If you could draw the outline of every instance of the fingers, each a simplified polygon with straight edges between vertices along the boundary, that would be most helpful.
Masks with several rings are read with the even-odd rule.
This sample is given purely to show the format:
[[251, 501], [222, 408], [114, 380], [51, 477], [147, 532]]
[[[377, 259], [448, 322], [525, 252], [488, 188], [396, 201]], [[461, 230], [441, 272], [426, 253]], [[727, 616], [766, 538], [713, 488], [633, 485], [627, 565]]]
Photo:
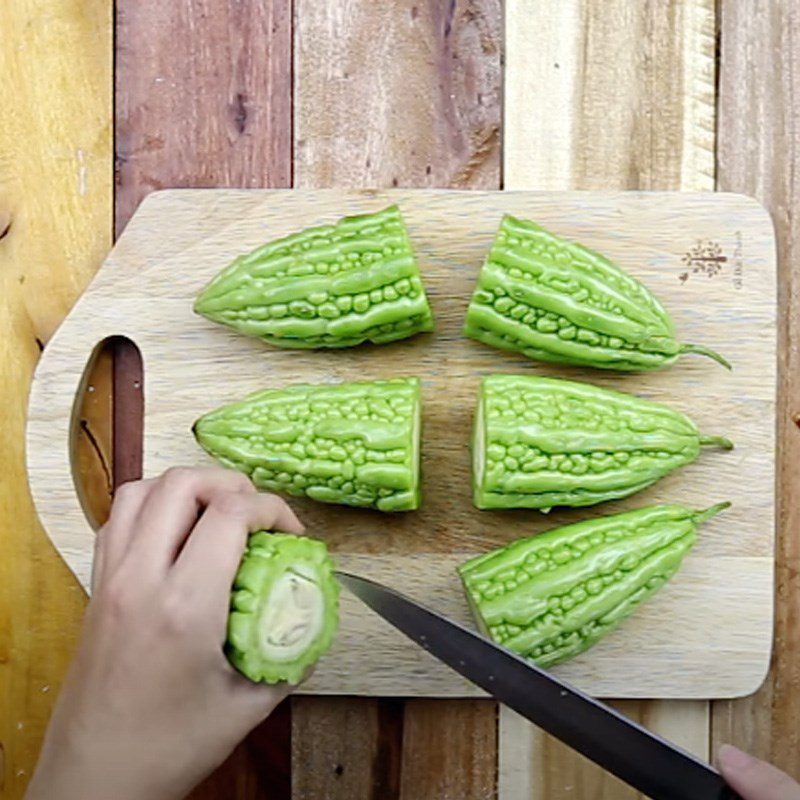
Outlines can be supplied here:
[[108, 574], [112, 573], [118, 568], [134, 534], [134, 522], [156, 479], [149, 479], [124, 483], [116, 489], [108, 520], [97, 532], [95, 542], [92, 576], [92, 591], [94, 592]]
[[728, 784], [745, 800], [800, 800], [800, 785], [787, 775], [768, 763], [759, 760], [730, 745], [722, 745], [719, 751], [718, 760], [721, 773]]
[[235, 471], [217, 468], [192, 469], [186, 468], [171, 468], [154, 483], [131, 526], [133, 530], [126, 560], [141, 579], [165, 574], [173, 563], [178, 552], [196, 521], [200, 509], [209, 503], [212, 497], [219, 492], [255, 494], [255, 489], [245, 476]]
[[246, 494], [222, 491], [214, 494], [188, 539], [174, 567], [174, 579], [188, 596], [192, 597], [219, 616], [223, 623], [227, 616], [230, 591], [249, 533], [259, 530], [274, 530], [300, 534], [305, 529], [290, 507], [278, 496], [266, 494]]

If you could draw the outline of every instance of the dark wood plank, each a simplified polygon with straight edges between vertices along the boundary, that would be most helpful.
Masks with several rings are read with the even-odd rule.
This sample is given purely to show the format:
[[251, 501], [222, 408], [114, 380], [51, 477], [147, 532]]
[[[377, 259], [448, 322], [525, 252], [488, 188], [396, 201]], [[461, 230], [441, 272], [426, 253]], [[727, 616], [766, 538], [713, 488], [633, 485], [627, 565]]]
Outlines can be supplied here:
[[402, 762], [401, 796], [410, 800], [417, 798], [488, 798], [494, 795], [496, 788], [496, 770], [494, 764], [487, 761], [487, 754], [495, 755], [497, 751], [497, 705], [489, 701], [450, 701], [410, 700], [406, 702]]
[[287, 187], [291, 180], [291, 0], [254, 1], [196, 0], [190, 3], [166, 3], [155, 0], [121, 0], [117, 4], [116, 73], [116, 160], [117, 172], [116, 227], [119, 232], [146, 192], [167, 187]]
[[[121, 0], [117, 4], [116, 39], [116, 230], [120, 232], [140, 201], [151, 190], [170, 187], [285, 187], [291, 183], [291, 0], [196, 1], [191, 3], [164, 3], [157, 0]], [[244, 800], [287, 798], [290, 792], [290, 706], [285, 703], [235, 751], [227, 763], [191, 795], [194, 800], [223, 797]], [[143, 394], [136, 353], [126, 344], [118, 342], [114, 373], [114, 463], [116, 484], [141, 474], [141, 406]]]
[[[294, 183], [298, 186], [416, 186], [495, 189], [500, 186], [501, 3], [497, 0], [376, 3], [371, 0], [296, 0], [295, 55], [295, 148]], [[492, 797], [496, 786], [496, 707], [493, 702], [419, 700], [400, 705], [397, 700], [344, 699], [296, 698], [293, 719], [293, 798], [403, 798], [407, 800]]]
[[748, 699], [713, 703], [712, 740], [714, 751], [722, 742], [731, 742], [766, 759], [800, 779], [800, 672], [797, 655], [800, 648], [800, 537], [800, 351], [796, 343], [800, 340], [800, 187], [800, 108], [796, 102], [800, 84], [800, 6], [791, 0], [724, 0], [721, 4], [721, 48], [718, 138], [718, 184], [720, 190], [742, 192], [756, 197], [770, 210], [777, 234], [779, 265], [778, 306], [779, 321], [778, 444], [775, 640], [770, 676], [760, 691]]
[[144, 381], [143, 366], [140, 352], [133, 342], [123, 337], [116, 337], [108, 343], [113, 365], [113, 485], [114, 489], [126, 482], [142, 478], [144, 406]]
[[89, 372], [73, 423], [73, 458], [76, 486], [86, 514], [95, 528], [104, 523], [107, 518], [113, 493], [113, 464], [112, 425], [114, 357], [111, 346], [104, 342], [96, 352], [94, 363], [89, 366]]
[[401, 757], [403, 738], [403, 702], [391, 700], [377, 701], [368, 698], [298, 696], [293, 699], [292, 776], [292, 795], [295, 800], [330, 800], [347, 797], [353, 800], [396, 800], [400, 797]]

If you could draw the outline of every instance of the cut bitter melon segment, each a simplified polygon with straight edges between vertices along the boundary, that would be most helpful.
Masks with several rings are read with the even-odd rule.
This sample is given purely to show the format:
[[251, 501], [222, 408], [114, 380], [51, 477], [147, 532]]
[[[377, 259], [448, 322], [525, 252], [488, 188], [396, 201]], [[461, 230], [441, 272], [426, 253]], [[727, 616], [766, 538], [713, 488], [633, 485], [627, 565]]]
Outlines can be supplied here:
[[252, 681], [298, 683], [307, 671], [329, 648], [337, 631], [339, 589], [325, 544], [318, 540], [281, 533], [259, 532], [251, 536], [234, 583], [228, 624], [227, 655], [232, 664]]
[[433, 329], [433, 320], [412, 247], [399, 208], [392, 206], [375, 213], [342, 218], [337, 224], [310, 228], [265, 245], [237, 259], [214, 278], [198, 297], [193, 308], [201, 315], [272, 344], [289, 348], [342, 348], [369, 341], [379, 345]]
[[713, 445], [731, 450], [732, 442], [720, 436], [701, 436], [692, 420], [671, 408], [630, 395], [583, 383], [541, 377], [510, 375], [485, 376], [480, 387], [473, 436], [473, 496], [478, 509], [533, 508], [545, 511], [557, 506], [585, 506], [631, 495], [698, 457], [701, 446]]
[[695, 542], [697, 526], [731, 504], [722, 503], [699, 513], [679, 505], [659, 505], [576, 523], [513, 542], [505, 547], [476, 557], [457, 567], [479, 629], [498, 643], [546, 668], [587, 650], [619, 624], [672, 577]]
[[258, 392], [240, 401], [220, 408], [197, 420], [193, 430], [200, 446], [224, 464], [247, 474], [258, 488], [301, 496], [324, 502], [375, 508], [386, 512], [414, 510], [420, 505], [420, 455], [419, 446], [421, 422], [420, 384], [418, 378], [396, 378], [387, 380], [324, 385], [302, 385]]
[[599, 368], [632, 371], [654, 370], [669, 365], [683, 353], [696, 353], [708, 356], [729, 368], [728, 362], [720, 355], [703, 346], [682, 344], [676, 340], [673, 322], [658, 300], [640, 283], [607, 258], [578, 244], [563, 240], [534, 223], [507, 215], [503, 219], [493, 244], [482, 267], [467, 313], [464, 329], [465, 335], [495, 347], [520, 352], [535, 360]]

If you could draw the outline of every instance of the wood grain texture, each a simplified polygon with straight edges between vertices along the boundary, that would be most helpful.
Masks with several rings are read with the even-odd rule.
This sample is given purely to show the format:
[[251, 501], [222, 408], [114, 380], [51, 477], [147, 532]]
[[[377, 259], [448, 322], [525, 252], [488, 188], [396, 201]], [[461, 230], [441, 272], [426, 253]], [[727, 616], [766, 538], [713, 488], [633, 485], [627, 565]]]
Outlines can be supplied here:
[[97, 528], [107, 519], [111, 504], [114, 486], [113, 467], [114, 456], [112, 444], [114, 355], [110, 346], [101, 345], [96, 354], [94, 362], [87, 365], [87, 373], [83, 396], [76, 399], [76, 412], [73, 422], [74, 447], [72, 456], [77, 490], [82, 498], [85, 513], [93, 527]]
[[[726, 432], [738, 445], [734, 453], [710, 453], [645, 492], [613, 505], [615, 511], [671, 498], [699, 507], [730, 496], [736, 503], [724, 520], [707, 524], [681, 576], [625, 626], [626, 636], [611, 637], [558, 671], [590, 692], [607, 696], [700, 697], [734, 695], [754, 690], [766, 670], [772, 612], [774, 367], [762, 354], [774, 351], [774, 246], [768, 216], [758, 204], [738, 195], [407, 191], [195, 191], [159, 192], [144, 203], [102, 269], [46, 350], [32, 388], [28, 444], [31, 484], [39, 512], [59, 550], [84, 583], [88, 583], [92, 539], [69, 483], [66, 450], [52, 448], [52, 441], [66, 441], [69, 409], [86, 351], [112, 331], [131, 337], [142, 351], [147, 373], [144, 473], [155, 475], [171, 464], [208, 462], [191, 437], [190, 428], [198, 414], [267, 385], [418, 374], [423, 376], [423, 502], [420, 512], [387, 516], [301, 501], [294, 504], [310, 529], [325, 537], [345, 566], [391, 583], [401, 576], [404, 589], [465, 620], [468, 612], [452, 568], [465, 555], [576, 518], [610, 511], [612, 507], [549, 514], [477, 512], [470, 504], [468, 437], [478, 375], [497, 370], [531, 371], [530, 361], [476, 344], [459, 335], [464, 313], [484, 253], [503, 212], [536, 218], [544, 225], [611, 256], [649, 285], [671, 310], [683, 337], [725, 352], [737, 367], [732, 374], [706, 359], [686, 358], [667, 371], [624, 377], [536, 365], [537, 372], [583, 378], [649, 396], [690, 412], [702, 430]], [[393, 201], [402, 206], [437, 321], [437, 332], [392, 345], [328, 353], [280, 350], [212, 324], [191, 312], [192, 298], [223, 264], [267, 239], [321, 220], [382, 207]], [[302, 691], [327, 693], [468, 696], [476, 691], [349, 597], [343, 598], [343, 628], [333, 651]], [[702, 237], [710, 237], [736, 263], [738, 249], [742, 259], [742, 292], [731, 273], [682, 279], [684, 252]], [[198, 217], [205, 233], [194, 239]]]
[[[498, 793], [500, 798], [529, 798], [533, 800], [567, 800], [605, 798], [616, 800], [644, 800], [642, 795], [531, 724], [505, 707], [500, 707]], [[653, 702], [617, 701], [614, 705], [623, 714], [700, 757], [707, 759], [709, 718], [709, 702]]]
[[600, 4], [589, 0], [513, 0], [506, 4], [506, 58], [503, 142], [504, 172], [507, 187], [547, 189], [714, 189], [715, 21], [714, 0], [690, 0], [683, 2], [656, 0], [608, 0]]
[[231, 2], [162, 3], [157, 0], [123, 0], [117, 4], [116, 73], [116, 155], [118, 188], [116, 208], [118, 232], [146, 193], [156, 189], [182, 186], [285, 187], [291, 184], [291, 0]]
[[[498, 704], [487, 701], [474, 702], [454, 701], [445, 704], [441, 701], [411, 700], [406, 704], [401, 779], [401, 797], [407, 800], [419, 798], [486, 798], [494, 796], [496, 789], [496, 767], [493, 755], [497, 752], [497, 728], [496, 719]], [[443, 726], [443, 712], [447, 715]]]
[[293, 701], [292, 776], [292, 797], [296, 800], [333, 800], [340, 798], [395, 800], [400, 797], [404, 707], [401, 700], [372, 701], [351, 697], [295, 697]]
[[[664, 2], [613, 0], [601, 4], [580, 0], [515, 0], [506, 4], [506, 47], [504, 139], [504, 171], [506, 188], [553, 189], [663, 189], [708, 190], [714, 188], [715, 70], [715, 0]], [[500, 715], [501, 797], [530, 797], [534, 787], [544, 797], [539, 774], [547, 774], [548, 786], [581, 786], [581, 797], [616, 798], [619, 786], [607, 783], [607, 774], [549, 738], [540, 735], [514, 715]], [[659, 733], [705, 745], [694, 752], [707, 754], [708, 704], [688, 706], [655, 702], [626, 707], [626, 712], [646, 717]], [[539, 753], [536, 758], [520, 762], [503, 754], [502, 748], [525, 741]]]
[[[291, 74], [292, 0], [213, 2], [209, 0], [177, 4], [123, 0], [116, 4], [116, 229], [122, 230], [143, 196], [154, 189], [169, 186], [201, 186], [284, 187], [290, 185], [292, 164]], [[241, 800], [289, 798], [290, 790], [291, 707], [287, 704], [244, 740], [224, 766], [192, 793], [192, 800], [224, 796]], [[137, 354], [130, 346], [117, 343], [114, 362], [114, 485], [139, 476], [142, 470], [140, 417], [142, 400]]]
[[800, 670], [797, 655], [800, 644], [800, 575], [796, 567], [800, 558], [800, 437], [800, 272], [797, 265], [800, 257], [800, 188], [797, 177], [800, 166], [800, 114], [796, 100], [800, 79], [800, 54], [796, 48], [800, 31], [800, 8], [790, 0], [730, 2], [721, 2], [721, 50], [718, 145], [718, 188], [745, 192], [759, 198], [772, 213], [777, 236], [779, 263], [779, 374], [777, 414], [778, 452], [775, 644], [770, 675], [763, 688], [750, 699], [714, 703], [712, 726], [714, 752], [722, 742], [733, 742], [800, 778]]
[[[501, 33], [502, 0], [406, 0], [389, 4], [358, 0], [336, 0], [324, 3], [296, 0], [295, 64], [295, 186], [422, 186], [496, 189], [500, 184]], [[394, 702], [351, 699], [349, 706], [322, 704], [315, 714], [315, 700], [301, 698], [295, 703], [295, 774], [304, 773], [303, 785], [310, 796], [327, 796], [349, 800], [353, 796], [395, 797], [400, 790], [410, 800], [446, 797], [485, 798], [479, 787], [495, 784], [495, 750], [484, 750], [464, 760], [460, 757], [469, 750], [473, 734], [460, 725], [465, 712], [480, 720], [484, 738], [496, 737], [496, 704], [486, 701], [459, 702], [421, 701], [397, 707]], [[349, 742], [342, 757], [351, 762], [373, 765], [371, 782], [354, 796], [342, 781], [330, 785], [324, 771], [308, 774], [306, 748], [339, 753], [342, 727], [355, 723], [356, 706], [366, 728], [378, 720], [376, 738], [365, 746], [361, 739]], [[420, 740], [435, 770], [424, 773], [402, 758], [402, 770], [411, 770], [411, 783], [395, 781], [401, 767], [401, 754], [420, 751]], [[436, 762], [450, 762], [452, 751], [459, 761], [442, 785]], [[398, 724], [405, 724], [407, 734], [398, 747]], [[383, 753], [379, 765], [374, 764], [375, 746]], [[392, 748], [375, 742], [394, 742]]]
[[411, 186], [418, 187], [493, 188], [499, 185], [501, 13], [500, 0], [402, 0], [389, 5], [365, 0], [339, 0], [322, 3], [312, 0], [296, 0], [295, 65], [295, 187]]
[[24, 457], [24, 435], [28, 386], [40, 352], [107, 252], [111, 233], [111, 8], [105, 0], [56, 0], [46, 3], [23, 0], [0, 5], [0, 95], [3, 111], [0, 139], [0, 378], [2, 478], [0, 484], [0, 794], [9, 800], [21, 798], [34, 766], [46, 722], [73, 649], [85, 601], [84, 594], [40, 528], [28, 493]]

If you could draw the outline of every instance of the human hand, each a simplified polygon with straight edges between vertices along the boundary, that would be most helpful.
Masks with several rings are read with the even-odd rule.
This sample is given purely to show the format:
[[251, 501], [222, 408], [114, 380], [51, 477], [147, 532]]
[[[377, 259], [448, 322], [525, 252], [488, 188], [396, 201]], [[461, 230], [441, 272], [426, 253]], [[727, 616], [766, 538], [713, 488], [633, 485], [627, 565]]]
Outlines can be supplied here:
[[800, 785], [787, 775], [773, 766], [729, 745], [722, 745], [718, 754], [719, 767], [723, 777], [732, 789], [738, 793], [743, 800], [800, 800]]
[[284, 501], [273, 495], [258, 494], [245, 476], [227, 469], [171, 469], [159, 478], [126, 484], [117, 492], [108, 522], [97, 532], [91, 594], [78, 649], [52, 717], [35, 774], [28, 789], [27, 800], [57, 797], [61, 800], [169, 800], [185, 796], [193, 786], [220, 764], [247, 732], [260, 723], [289, 692], [291, 687], [251, 684], [230, 666], [223, 653], [231, 588], [249, 532], [266, 528], [301, 534], [304, 528]]

